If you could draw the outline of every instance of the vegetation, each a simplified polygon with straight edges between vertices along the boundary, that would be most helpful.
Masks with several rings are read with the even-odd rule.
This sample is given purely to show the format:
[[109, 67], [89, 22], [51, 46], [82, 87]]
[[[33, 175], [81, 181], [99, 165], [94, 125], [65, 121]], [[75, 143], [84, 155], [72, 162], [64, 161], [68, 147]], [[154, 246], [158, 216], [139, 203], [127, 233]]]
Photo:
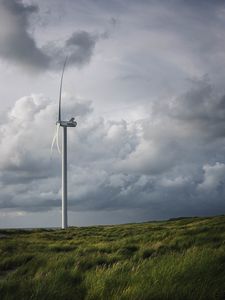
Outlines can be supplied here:
[[108, 226], [82, 227], [82, 228], [72, 227], [66, 230], [0, 230], [0, 299], [29, 299], [48, 300], [52, 299], [99, 300], [117, 299], [126, 300], [139, 300], [188, 299], [192, 300], [225, 299], [225, 216], [206, 218], [182, 218], [168, 221]]

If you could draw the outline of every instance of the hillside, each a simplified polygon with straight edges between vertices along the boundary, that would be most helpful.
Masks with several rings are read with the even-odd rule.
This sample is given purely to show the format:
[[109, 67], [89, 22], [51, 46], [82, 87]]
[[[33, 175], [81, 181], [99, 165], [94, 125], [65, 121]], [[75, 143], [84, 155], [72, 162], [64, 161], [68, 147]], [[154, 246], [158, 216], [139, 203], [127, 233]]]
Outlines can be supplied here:
[[193, 299], [225, 299], [225, 216], [207, 218], [191, 218], [157, 222], [109, 226], [99, 226], [78, 228], [72, 227], [66, 230], [0, 230], [0, 299], [16, 299], [20, 300], [35, 299], [94, 300], [109, 299], [134, 300]]

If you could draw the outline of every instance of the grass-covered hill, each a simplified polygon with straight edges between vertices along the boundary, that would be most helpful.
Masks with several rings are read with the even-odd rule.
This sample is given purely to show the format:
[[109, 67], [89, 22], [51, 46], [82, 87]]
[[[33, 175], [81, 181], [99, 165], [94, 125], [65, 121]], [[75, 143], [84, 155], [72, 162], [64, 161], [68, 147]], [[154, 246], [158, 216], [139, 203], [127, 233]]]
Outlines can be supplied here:
[[73, 299], [106, 300], [110, 299], [133, 300], [153, 300], [174, 299], [189, 300], [225, 299], [225, 216], [208, 218], [193, 218], [137, 224], [87, 227], [81, 228], [72, 227], [66, 230], [0, 230], [0, 300], [15, 299], [19, 300], [34, 299], [42, 300], [59, 299], [68, 300]]

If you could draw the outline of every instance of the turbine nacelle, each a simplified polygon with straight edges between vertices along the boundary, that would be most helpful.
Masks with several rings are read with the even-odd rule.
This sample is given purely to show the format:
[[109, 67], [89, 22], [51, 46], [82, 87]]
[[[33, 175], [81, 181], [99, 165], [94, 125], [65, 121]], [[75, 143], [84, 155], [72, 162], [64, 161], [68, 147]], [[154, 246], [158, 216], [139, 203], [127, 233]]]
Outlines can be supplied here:
[[61, 121], [61, 120], [56, 122], [56, 124], [58, 124], [63, 127], [76, 127], [77, 125], [77, 123], [74, 118], [72, 118], [68, 121]]

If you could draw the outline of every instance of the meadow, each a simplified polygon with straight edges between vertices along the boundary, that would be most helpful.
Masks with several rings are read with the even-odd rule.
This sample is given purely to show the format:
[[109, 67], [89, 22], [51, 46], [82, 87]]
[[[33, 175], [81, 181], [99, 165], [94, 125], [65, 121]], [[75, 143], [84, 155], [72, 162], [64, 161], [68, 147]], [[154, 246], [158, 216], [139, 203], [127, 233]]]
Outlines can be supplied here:
[[98, 300], [118, 299], [125, 300], [159, 300], [168, 299], [179, 300], [201, 300], [225, 299], [225, 216], [204, 218], [183, 218], [166, 221], [107, 226], [77, 227], [71, 227], [65, 230], [38, 229], [32, 230], [0, 230], [0, 300], [11, 299], [24, 300], [28, 299], [49, 300], [53, 299]]

